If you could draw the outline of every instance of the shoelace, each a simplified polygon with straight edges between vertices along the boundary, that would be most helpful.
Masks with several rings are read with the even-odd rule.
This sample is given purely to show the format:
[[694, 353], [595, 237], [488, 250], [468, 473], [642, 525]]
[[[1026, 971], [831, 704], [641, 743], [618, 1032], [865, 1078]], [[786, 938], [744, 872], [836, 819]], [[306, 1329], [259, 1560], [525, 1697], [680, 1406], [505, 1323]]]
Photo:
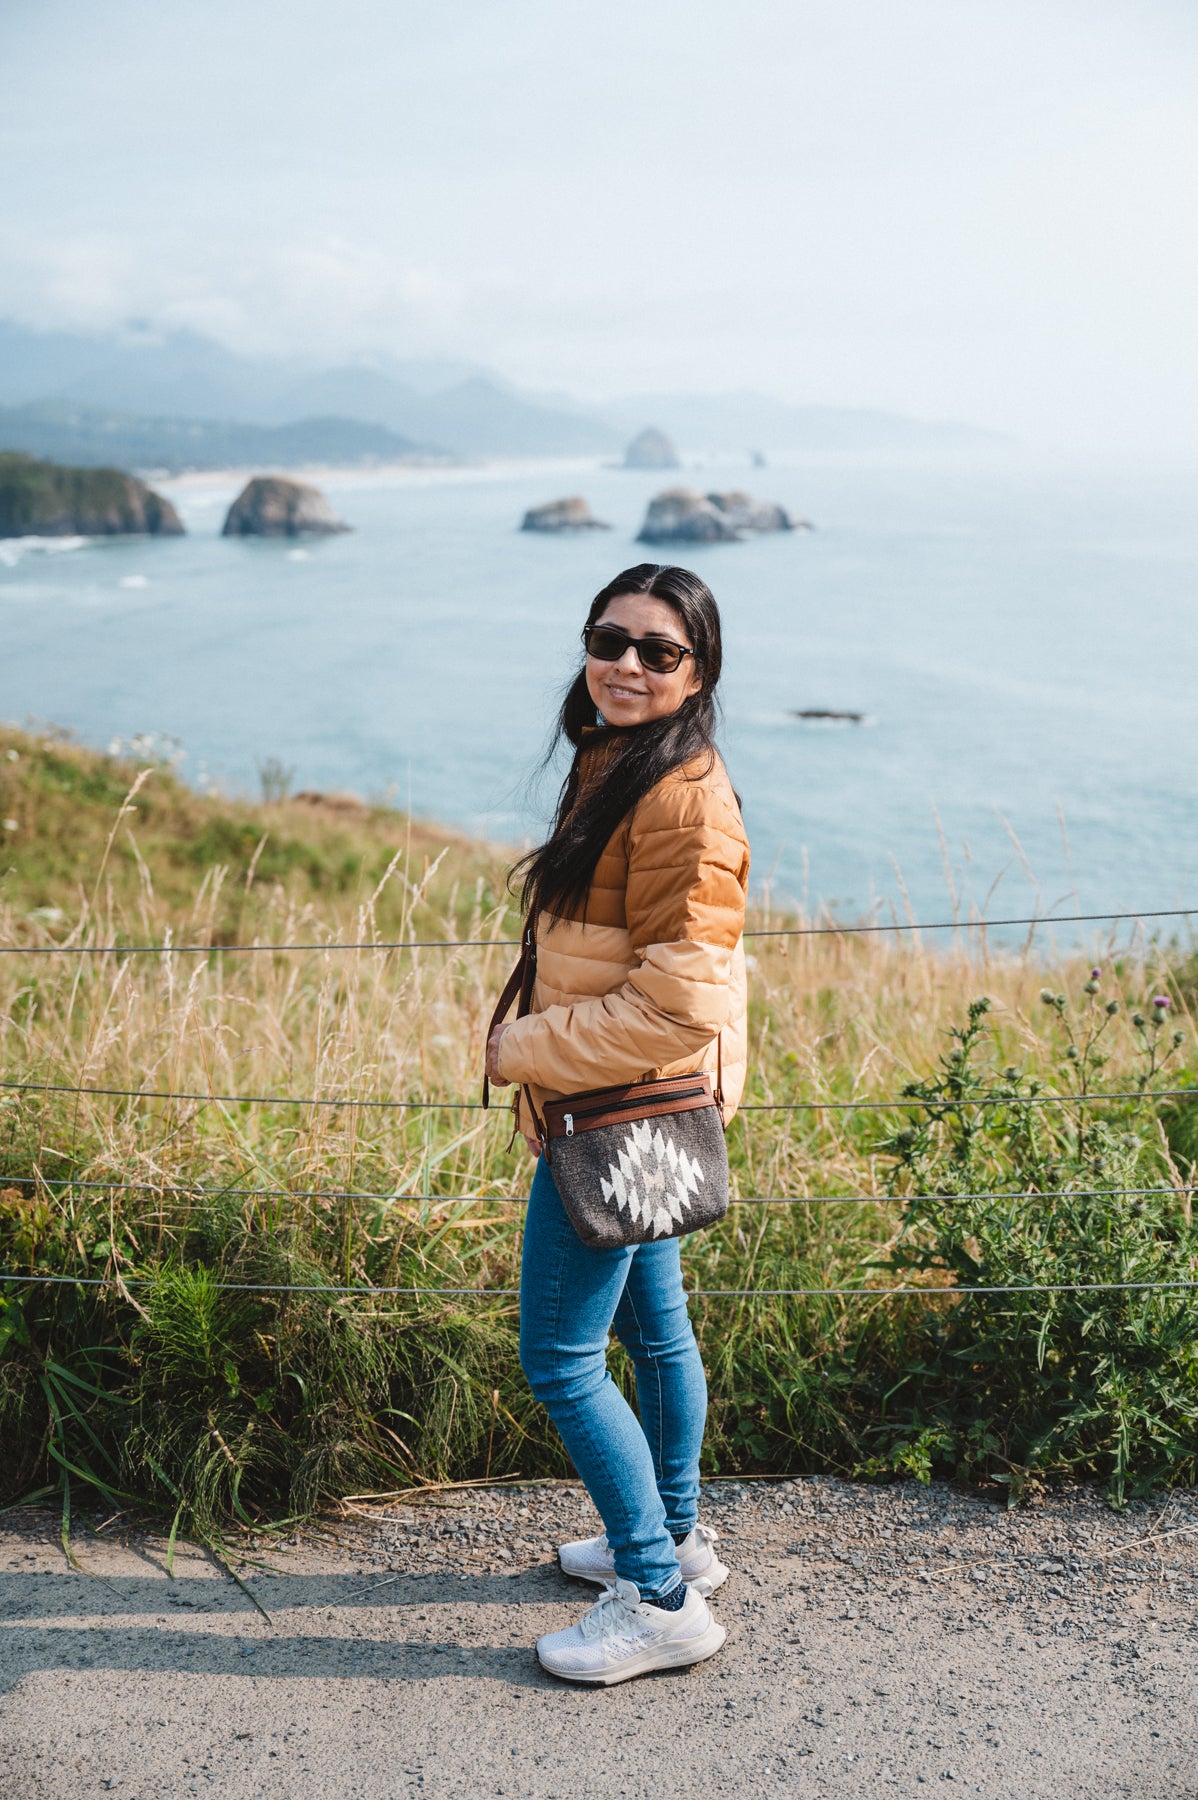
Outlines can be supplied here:
[[580, 1629], [584, 1638], [589, 1639], [604, 1635], [630, 1634], [635, 1630], [638, 1612], [637, 1607], [621, 1594], [614, 1584], [607, 1584], [599, 1598], [583, 1616], [580, 1622]]

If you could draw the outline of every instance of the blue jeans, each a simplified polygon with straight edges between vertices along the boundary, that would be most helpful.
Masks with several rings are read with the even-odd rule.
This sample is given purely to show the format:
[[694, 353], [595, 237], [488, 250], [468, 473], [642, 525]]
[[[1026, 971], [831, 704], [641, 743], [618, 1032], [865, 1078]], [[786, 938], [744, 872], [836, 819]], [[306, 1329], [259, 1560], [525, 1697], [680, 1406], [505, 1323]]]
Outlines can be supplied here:
[[[535, 1397], [546, 1407], [602, 1519], [619, 1576], [635, 1583], [644, 1595], [665, 1596], [680, 1580], [673, 1534], [686, 1534], [696, 1521], [701, 1447], [708, 1399], [704, 1371], [687, 1312], [677, 1238], [618, 1249], [588, 1248], [575, 1233], [543, 1155], [538, 1161], [529, 1201], [523, 1245], [520, 1316], [520, 1360]], [[612, 1325], [635, 1367], [640, 1422], [612, 1380], [605, 1358]]]

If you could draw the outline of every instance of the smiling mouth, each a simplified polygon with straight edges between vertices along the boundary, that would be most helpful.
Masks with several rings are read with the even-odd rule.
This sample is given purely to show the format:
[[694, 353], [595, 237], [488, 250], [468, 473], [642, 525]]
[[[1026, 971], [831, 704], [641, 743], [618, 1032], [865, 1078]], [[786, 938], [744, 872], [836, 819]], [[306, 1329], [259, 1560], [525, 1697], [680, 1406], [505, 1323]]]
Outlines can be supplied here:
[[645, 697], [647, 690], [634, 689], [621, 684], [609, 683], [606, 690], [615, 698], [622, 698]]

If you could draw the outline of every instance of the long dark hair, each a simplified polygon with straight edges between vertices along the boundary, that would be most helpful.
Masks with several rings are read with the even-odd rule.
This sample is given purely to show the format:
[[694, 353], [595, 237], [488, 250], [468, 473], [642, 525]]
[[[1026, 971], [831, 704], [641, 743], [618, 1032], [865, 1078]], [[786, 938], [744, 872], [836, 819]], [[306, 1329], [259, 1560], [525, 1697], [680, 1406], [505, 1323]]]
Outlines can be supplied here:
[[[527, 914], [542, 911], [559, 916], [582, 911], [601, 854], [623, 819], [652, 787], [683, 763], [706, 753], [709, 768], [715, 756], [716, 690], [723, 662], [719, 609], [707, 585], [695, 573], [677, 566], [642, 563], [622, 572], [596, 595], [587, 614], [587, 625], [596, 622], [613, 599], [633, 593], [662, 599], [676, 611], [690, 641], [701, 686], [670, 715], [634, 727], [597, 726], [597, 710], [587, 687], [585, 661], [566, 692], [549, 753], [550, 757], [563, 736], [576, 750], [559, 797], [554, 830], [547, 840], [516, 863], [511, 878], [521, 878], [521, 898]], [[586, 747], [609, 745], [611, 760], [600, 779], [579, 792], [580, 755], [585, 741]]]

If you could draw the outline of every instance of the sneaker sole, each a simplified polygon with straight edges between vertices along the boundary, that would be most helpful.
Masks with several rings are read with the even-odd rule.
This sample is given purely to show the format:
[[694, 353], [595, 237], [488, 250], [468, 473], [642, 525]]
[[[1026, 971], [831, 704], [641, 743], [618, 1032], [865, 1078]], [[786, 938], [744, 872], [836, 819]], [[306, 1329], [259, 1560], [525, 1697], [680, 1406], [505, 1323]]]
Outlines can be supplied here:
[[[695, 1588], [705, 1598], [709, 1598], [727, 1581], [730, 1570], [713, 1556], [712, 1561], [702, 1573], [689, 1581], [688, 1585]], [[602, 1586], [606, 1585], [614, 1579], [614, 1570], [592, 1571], [571, 1568], [558, 1560], [563, 1574], [571, 1578]]]
[[610, 1686], [656, 1670], [689, 1666], [710, 1658], [723, 1646], [727, 1636], [725, 1628], [713, 1619], [708, 1627], [699, 1637], [661, 1646], [630, 1658], [625, 1663], [591, 1673], [555, 1668], [538, 1655], [538, 1660], [545, 1671], [560, 1679], [580, 1684]]

